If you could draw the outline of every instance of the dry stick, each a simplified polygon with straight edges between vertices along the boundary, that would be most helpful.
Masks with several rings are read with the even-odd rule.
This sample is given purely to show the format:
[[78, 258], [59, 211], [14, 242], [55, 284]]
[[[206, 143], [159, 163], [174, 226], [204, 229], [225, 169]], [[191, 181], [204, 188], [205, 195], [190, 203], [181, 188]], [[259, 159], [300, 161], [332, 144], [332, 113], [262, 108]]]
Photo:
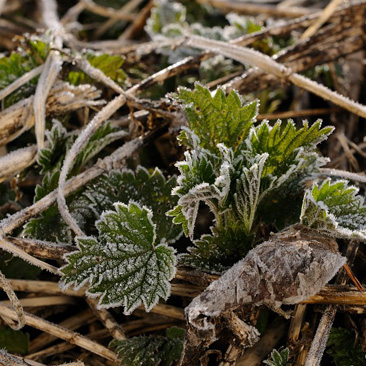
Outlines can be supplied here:
[[[12, 254], [21, 258], [27, 262], [28, 262], [32, 264], [50, 272], [54, 274], [58, 274], [58, 268], [40, 260], [28, 254], [21, 249], [16, 246], [12, 243], [5, 237], [1, 235], [0, 236], [0, 243], [1, 249], [7, 251]], [[0, 231], [1, 233], [1, 229], [0, 227]], [[21, 211], [17, 212], [20, 213]]]
[[87, 10], [96, 14], [109, 18], [122, 20], [133, 21], [137, 15], [133, 14], [129, 14], [129, 13], [125, 11], [112, 8], [106, 7], [101, 6], [95, 3], [91, 0], [81, 0], [82, 3]]
[[65, 254], [75, 250], [75, 246], [67, 244], [56, 243], [52, 242], [43, 241], [35, 239], [31, 239], [16, 237], [7, 237], [7, 240], [27, 253], [31, 255], [39, 258], [60, 260]]
[[[301, 302], [303, 304], [333, 304], [353, 306], [366, 306], [366, 291], [358, 291], [355, 287], [345, 286], [340, 286], [328, 285], [317, 294], [314, 295], [308, 299]], [[38, 293], [52, 295], [65, 295], [77, 297], [85, 297], [85, 291], [81, 289], [77, 291], [71, 289], [61, 290], [61, 289], [56, 282], [46, 281], [28, 280], [8, 279], [9, 283], [15, 291]], [[175, 295], [187, 297], [197, 297], [207, 286], [197, 286], [189, 284], [174, 284], [173, 282], [171, 289], [172, 294]], [[156, 313], [159, 313], [163, 308], [158, 306]], [[175, 314], [179, 315], [179, 311]]]
[[77, 4], [69, 8], [62, 18], [61, 17], [60, 23], [65, 26], [68, 23], [76, 22], [77, 19], [80, 13], [85, 9], [85, 5], [83, 2], [79, 1]]
[[348, 159], [348, 160], [352, 167], [356, 172], [360, 172], [360, 167], [349, 146], [347, 140], [346, 135], [345, 137], [344, 133], [338, 133], [336, 136], [342, 147]]
[[[94, 322], [95, 318], [93, 313], [88, 309], [84, 311], [61, 322], [61, 323], [58, 325], [73, 331], [83, 326]], [[58, 337], [50, 335], [46, 333], [42, 333], [42, 334], [32, 340], [29, 347], [29, 352], [33, 353], [34, 352], [44, 348], [46, 346], [58, 339]]]
[[[24, 307], [43, 307], [68, 304], [73, 304], [73, 305], [77, 304], [77, 300], [69, 296], [48, 296], [46, 297], [27, 298], [21, 299], [19, 301], [21, 306]], [[0, 301], [0, 304], [8, 306], [11, 305], [11, 301]]]
[[5, 180], [21, 171], [31, 165], [36, 161], [37, 149], [35, 145], [29, 147], [23, 148], [13, 151], [2, 157], [0, 157], [0, 182]]
[[338, 308], [331, 305], [326, 308], [323, 314], [318, 327], [306, 360], [305, 366], [319, 366], [322, 356], [324, 352], [330, 331]]
[[[71, 331], [67, 329], [56, 325], [39, 317], [33, 315], [25, 312], [25, 320], [26, 324], [30, 326], [65, 340], [80, 347], [109, 360], [116, 361], [116, 356], [113, 352], [101, 345], [77, 333]], [[17, 317], [16, 312], [6, 306], [0, 305], [0, 314], [9, 318], [16, 321]]]
[[314, 12], [314, 11], [307, 8], [299, 7], [279, 7], [272, 5], [266, 5], [250, 4], [246, 2], [230, 0], [195, 0], [201, 4], [207, 4], [220, 9], [226, 12], [235, 12], [250, 15], [255, 15], [262, 14], [270, 16], [283, 17], [298, 17], [310, 14]]
[[39, 75], [43, 70], [45, 65], [41, 65], [24, 74], [9, 85], [7, 87], [0, 91], [0, 100], [4, 99], [6, 97], [16, 90], [17, 89], [28, 82], [35, 77]]
[[[36, 88], [34, 99], [34, 106], [33, 104], [35, 123], [35, 127], [38, 151], [44, 147], [44, 136], [46, 112], [46, 100], [49, 93], [56, 80], [58, 75], [61, 70], [62, 60], [59, 51], [55, 50], [51, 50], [47, 58]], [[42, 18], [44, 23], [54, 34], [54, 41], [50, 43], [50, 46], [59, 49], [62, 47], [62, 40], [60, 36], [62, 32], [62, 28], [58, 20], [57, 11], [57, 5], [55, 0], [42, 0]]]
[[146, 21], [150, 14], [151, 10], [155, 4], [155, 0], [150, 0], [147, 4], [139, 13], [135, 18], [133, 21], [119, 37], [119, 40], [129, 40], [138, 35], [138, 34], [143, 28], [146, 22]]
[[86, 300], [89, 306], [97, 317], [103, 323], [110, 333], [114, 339], [121, 340], [126, 340], [127, 338], [123, 329], [116, 321], [110, 313], [105, 309], [98, 309], [97, 306], [98, 301], [94, 299], [86, 298]]
[[295, 110], [291, 110], [282, 112], [263, 114], [258, 114], [257, 119], [258, 121], [265, 119], [271, 120], [284, 119], [290, 118], [292, 119], [300, 117], [306, 117], [316, 115], [316, 116], [329, 114], [339, 112], [341, 111], [341, 109], [337, 107], [333, 107], [335, 108], [317, 108], [313, 109]]
[[[76, 346], [66, 342], [62, 342], [47, 348], [44, 348], [40, 351], [32, 353], [27, 355], [27, 358], [31, 359], [35, 359], [43, 357], [48, 357], [60, 353], [67, 351], [75, 347]], [[130, 332], [136, 330], [140, 328], [146, 329], [146, 325], [153, 324], [160, 324], [166, 321], [159, 318], [154, 318], [153, 321], [147, 322], [141, 319], [130, 321], [124, 324], [125, 329]], [[100, 329], [91, 333], [87, 334], [88, 338], [95, 340], [101, 339], [109, 336], [109, 332], [105, 329]]]
[[302, 327], [302, 323], [305, 316], [306, 310], [306, 304], [296, 304], [295, 309], [294, 316], [292, 317], [288, 333], [288, 340], [291, 344], [295, 344], [298, 341], [300, 332]]
[[[96, 38], [98, 38], [114, 25], [119, 20], [115, 18], [111, 18], [107, 21], [100, 27], [95, 31], [94, 36]], [[143, 1], [144, 0], [129, 0], [125, 5], [121, 7], [120, 11], [125, 13], [128, 14], [134, 11]], [[136, 16], [133, 21], [134, 23], [135, 19], [139, 16], [137, 13]]]
[[362, 117], [366, 118], [366, 106], [360, 104], [344, 96], [332, 91], [328, 88], [292, 71], [291, 69], [278, 63], [272, 58], [257, 51], [244, 47], [240, 47], [222, 42], [218, 41], [209, 40], [202, 37], [194, 36], [189, 36], [183, 43], [191, 47], [206, 50], [220, 54], [233, 59], [244, 64], [249, 64], [255, 67], [258, 67], [269, 73], [273, 74], [278, 77], [290, 81], [295, 85], [307, 90], [349, 111]]
[[1, 271], [0, 272], [0, 284], [2, 288], [6, 293], [9, 299], [12, 306], [15, 310], [15, 312], [17, 316], [17, 323], [15, 326], [13, 322], [9, 322], [6, 318], [2, 317], [2, 318], [12, 329], [17, 330], [21, 329], [25, 324], [24, 312], [21, 304], [9, 282]]
[[312, 25], [302, 34], [301, 39], [309, 38], [310, 37], [315, 34], [318, 29], [329, 19], [336, 10], [338, 6], [342, 4], [343, 0], [332, 0], [326, 7], [314, 24]]
[[366, 183], [366, 176], [359, 174], [337, 169], [325, 168], [320, 168], [319, 176], [326, 175], [324, 176], [338, 177], [358, 182], [362, 183]]
[[[65, 194], [68, 195], [86, 184], [91, 180], [105, 173], [105, 169], [116, 161], [124, 159], [139, 148], [143, 143], [143, 138], [136, 138], [126, 143], [115, 151], [109, 156], [98, 162], [92, 167], [67, 181], [65, 188]], [[57, 198], [57, 189], [56, 189], [32, 205], [16, 213], [0, 222], [0, 231], [3, 235], [12, 232], [17, 227], [21, 225], [30, 218], [42, 212], [56, 202]], [[14, 253], [11, 249], [10, 251], [17, 256], [21, 256], [21, 254], [14, 245]]]
[[0, 349], [0, 366], [45, 366], [45, 365], [35, 361], [23, 358], [18, 357], [7, 352], [6, 350]]
[[78, 137], [67, 154], [60, 173], [58, 193], [57, 201], [60, 213], [63, 219], [78, 236], [83, 236], [84, 234], [68, 210], [65, 197], [66, 183], [67, 176], [72, 167], [75, 160], [78, 154], [84, 147], [98, 127], [121, 107], [126, 101], [126, 97], [122, 94], [107, 104], [92, 120]]

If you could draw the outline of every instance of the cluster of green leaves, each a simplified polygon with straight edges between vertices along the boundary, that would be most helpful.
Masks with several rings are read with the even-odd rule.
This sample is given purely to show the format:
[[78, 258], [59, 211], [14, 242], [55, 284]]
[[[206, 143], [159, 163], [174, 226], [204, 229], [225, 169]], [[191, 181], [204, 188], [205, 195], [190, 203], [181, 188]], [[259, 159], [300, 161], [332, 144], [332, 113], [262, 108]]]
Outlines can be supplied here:
[[356, 338], [354, 333], [347, 329], [343, 328], [332, 328], [328, 341], [327, 346], [326, 352], [331, 358], [335, 366], [347, 366], [351, 365], [356, 366], [361, 366], [365, 365], [366, 359], [366, 353], [362, 350], [360, 345]]
[[115, 340], [111, 342], [111, 347], [115, 348], [116, 353], [119, 357], [122, 366], [170, 366], [179, 360], [183, 349], [184, 329], [174, 327], [166, 330], [166, 336], [146, 336], [134, 337], [124, 341]]
[[275, 349], [272, 351], [270, 356], [267, 360], [263, 361], [263, 363], [269, 366], [286, 366], [288, 361], [289, 354], [289, 350], [287, 347], [280, 352]]
[[[332, 132], [333, 127], [322, 128], [319, 120], [310, 127], [305, 121], [302, 128], [297, 128], [290, 119], [285, 126], [278, 120], [272, 127], [265, 121], [255, 126], [257, 111], [256, 101], [245, 105], [235, 91], [230, 92], [228, 96], [220, 89], [213, 93], [197, 83], [193, 91], [183, 88], [179, 89], [179, 100], [184, 106], [190, 129], [185, 129], [180, 136], [180, 142], [188, 148], [185, 154], [185, 160], [177, 164], [180, 174], [177, 187], [172, 192], [178, 197], [178, 204], [168, 214], [174, 217], [174, 222], [181, 225], [186, 235], [193, 240], [194, 246], [189, 248], [188, 253], [181, 256], [182, 262], [205, 270], [220, 272], [244, 256], [253, 245], [260, 219], [259, 214], [261, 205], [270, 194], [287, 188], [295, 182], [304, 189], [304, 181], [317, 171], [327, 161], [316, 154], [315, 147]], [[195, 223], [202, 203], [209, 207], [214, 217], [211, 233], [194, 240]]]
[[[20, 48], [16, 51], [12, 52], [9, 56], [0, 57], [0, 90], [5, 88], [20, 77], [43, 63], [49, 51], [49, 47], [47, 43], [40, 40], [35, 39], [27, 41], [23, 48]], [[24, 98], [28, 97], [34, 93], [38, 78], [37, 76], [27, 83], [20, 87], [5, 99], [5, 106], [7, 107]]]

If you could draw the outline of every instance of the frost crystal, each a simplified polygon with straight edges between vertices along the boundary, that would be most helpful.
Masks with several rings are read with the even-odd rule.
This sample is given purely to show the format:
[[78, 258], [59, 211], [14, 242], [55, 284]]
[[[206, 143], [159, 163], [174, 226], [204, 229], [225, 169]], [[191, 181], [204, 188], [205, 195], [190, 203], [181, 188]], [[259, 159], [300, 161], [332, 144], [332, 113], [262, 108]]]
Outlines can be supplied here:
[[61, 268], [62, 278], [61, 286], [66, 288], [72, 284], [77, 288], [81, 288], [84, 284], [89, 283], [88, 295], [92, 297], [101, 295], [98, 307], [105, 308], [122, 305], [125, 307], [124, 314], [130, 314], [137, 307], [143, 303], [147, 311], [151, 310], [156, 304], [160, 297], [166, 299], [170, 293], [170, 286], [169, 282], [175, 275], [175, 250], [164, 243], [156, 244], [156, 226], [152, 221], [152, 212], [148, 209], [133, 203], [126, 205], [122, 203], [115, 203], [115, 211], [106, 211], [97, 224], [99, 235], [98, 239], [91, 237], [77, 237], [78, 251], [68, 254], [65, 258], [68, 264]]

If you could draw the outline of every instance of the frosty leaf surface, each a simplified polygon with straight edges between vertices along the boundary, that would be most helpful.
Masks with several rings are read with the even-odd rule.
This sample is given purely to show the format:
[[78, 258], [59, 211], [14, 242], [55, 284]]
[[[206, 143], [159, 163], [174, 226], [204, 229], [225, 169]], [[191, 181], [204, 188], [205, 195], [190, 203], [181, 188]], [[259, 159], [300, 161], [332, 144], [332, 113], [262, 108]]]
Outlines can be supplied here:
[[300, 220], [302, 224], [315, 229], [333, 237], [350, 238], [355, 238], [364, 241], [366, 240], [366, 208], [363, 197], [358, 194], [358, 188], [354, 186], [349, 185], [347, 181], [341, 180], [333, 182], [329, 178], [319, 185], [315, 183], [312, 188], [307, 190], [304, 197]]
[[254, 163], [248, 168], [244, 167], [240, 176], [236, 182], [236, 191], [234, 194], [234, 198], [235, 208], [244, 226], [244, 230], [248, 235], [251, 230], [256, 212], [258, 204], [261, 198], [261, 179], [266, 161], [268, 158], [268, 153], [265, 153], [257, 156]]
[[170, 328], [166, 330], [166, 336], [145, 336], [133, 337], [123, 341], [117, 340], [111, 341], [111, 347], [114, 347], [122, 366], [170, 366], [179, 361], [183, 348], [184, 330], [180, 328]]
[[41, 174], [51, 173], [55, 171], [59, 171], [61, 169], [63, 160], [71, 141], [69, 141], [70, 137], [69, 137], [66, 129], [62, 125], [59, 121], [53, 119], [53, 125], [51, 129], [45, 132], [48, 143], [48, 146], [40, 150], [38, 158], [38, 162], [41, 166]]
[[169, 282], [175, 274], [175, 250], [164, 243], [156, 243], [156, 226], [152, 221], [152, 212], [148, 209], [133, 203], [127, 204], [115, 203], [115, 211], [105, 211], [97, 225], [99, 234], [98, 238], [92, 237], [81, 237], [77, 238], [78, 251], [69, 254], [65, 257], [67, 264], [60, 270], [63, 276], [61, 286], [67, 287], [73, 284], [77, 289], [89, 283], [88, 295], [93, 297], [101, 296], [98, 305], [102, 308], [124, 305], [124, 314], [130, 314], [139, 305], [144, 304], [146, 311], [150, 311], [156, 304], [159, 298], [167, 299], [170, 293], [170, 286]]
[[305, 153], [311, 151], [333, 131], [333, 127], [326, 127], [321, 130], [321, 120], [319, 120], [309, 127], [308, 123], [304, 120], [302, 128], [297, 129], [293, 121], [289, 120], [284, 128], [281, 120], [278, 120], [273, 127], [266, 120], [251, 130], [243, 150], [254, 156], [258, 154], [268, 153], [268, 158], [264, 167], [263, 176], [273, 175], [279, 177], [286, 174], [290, 170], [292, 165], [297, 165]]
[[179, 88], [179, 97], [185, 106], [185, 111], [191, 128], [200, 139], [202, 147], [211, 151], [218, 153], [217, 144], [221, 143], [232, 148], [235, 152], [247, 135], [257, 116], [257, 101], [244, 105], [236, 91], [231, 91], [227, 97], [221, 88], [219, 87], [213, 95], [207, 88], [197, 83], [196, 82], [194, 91], [184, 88]]
[[266, 360], [262, 362], [268, 366], [286, 366], [288, 361], [289, 355], [289, 350], [287, 347], [280, 352], [275, 349], [272, 351], [270, 357]]
[[135, 172], [126, 169], [121, 171], [117, 170], [113, 170], [108, 174], [102, 176], [86, 187], [86, 188], [76, 200], [71, 203], [70, 209], [79, 223], [85, 230], [97, 220], [103, 211], [109, 210], [113, 208], [113, 203], [120, 202], [127, 204], [131, 200], [137, 202], [151, 209], [153, 213], [156, 226], [157, 241], [174, 242], [181, 234], [181, 229], [177, 226], [172, 224], [172, 219], [165, 215], [166, 211], [172, 208], [177, 202], [177, 197], [171, 196], [171, 192], [176, 183], [176, 179], [174, 176], [168, 179], [165, 178], [161, 171], [157, 168], [151, 172], [140, 166], [139, 166]]

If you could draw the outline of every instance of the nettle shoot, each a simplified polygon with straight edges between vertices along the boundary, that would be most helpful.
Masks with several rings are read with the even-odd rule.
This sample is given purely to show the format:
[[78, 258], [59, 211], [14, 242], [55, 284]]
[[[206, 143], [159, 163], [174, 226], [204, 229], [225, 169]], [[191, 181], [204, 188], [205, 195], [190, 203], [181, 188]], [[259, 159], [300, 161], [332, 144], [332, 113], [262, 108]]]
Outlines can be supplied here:
[[[168, 299], [171, 294], [171, 282], [179, 265], [222, 276], [212, 284], [186, 308], [188, 327], [183, 353], [180, 361], [182, 365], [194, 365], [226, 328], [230, 329], [234, 339], [241, 340], [243, 349], [255, 343], [260, 335], [257, 329], [237, 318], [234, 312], [244, 305], [266, 305], [281, 313], [281, 304], [296, 304], [314, 294], [330, 281], [347, 260], [338, 253], [334, 238], [365, 239], [366, 207], [357, 189], [344, 180], [321, 179], [321, 168], [330, 160], [319, 155], [316, 147], [332, 133], [333, 127], [323, 127], [319, 119], [311, 125], [306, 121], [298, 128], [292, 120], [285, 122], [279, 120], [272, 125], [267, 121], [257, 123], [258, 101], [245, 102], [235, 90], [226, 95], [220, 87], [214, 92], [197, 83], [193, 91], [182, 87], [170, 102], [184, 110], [189, 127], [183, 127], [178, 138], [185, 150], [184, 160], [177, 163], [178, 175], [168, 178], [158, 169], [150, 171], [140, 166], [134, 171], [125, 169], [112, 171], [94, 180], [69, 197], [67, 203], [71, 214], [86, 236], [74, 237], [69, 227], [63, 222], [56, 206], [51, 207], [38, 218], [32, 219], [23, 232], [30, 237], [44, 240], [43, 233], [53, 232], [55, 241], [78, 244], [76, 250], [64, 256], [66, 263], [60, 270], [62, 288], [73, 286], [77, 289], [86, 286], [88, 297], [98, 297], [100, 309], [121, 306], [127, 316], [142, 304], [148, 312], [160, 301]], [[133, 365], [132, 357], [145, 364], [143, 350], [158, 364], [170, 365], [181, 354], [182, 338], [158, 338], [141, 337], [113, 344], [126, 365]], [[56, 121], [47, 136], [50, 144], [40, 152], [39, 162], [46, 177], [37, 189], [36, 201], [57, 186], [58, 171], [74, 138]], [[108, 126], [99, 129], [78, 157], [70, 177], [118, 136], [118, 132]], [[207, 214], [205, 207], [212, 213], [209, 232], [202, 233], [196, 226], [200, 217]], [[267, 364], [282, 365], [286, 363], [288, 352], [273, 352]], [[247, 330], [245, 335], [234, 332], [233, 318]], [[269, 231], [281, 232], [268, 238]], [[159, 361], [154, 359], [162, 351]]]

